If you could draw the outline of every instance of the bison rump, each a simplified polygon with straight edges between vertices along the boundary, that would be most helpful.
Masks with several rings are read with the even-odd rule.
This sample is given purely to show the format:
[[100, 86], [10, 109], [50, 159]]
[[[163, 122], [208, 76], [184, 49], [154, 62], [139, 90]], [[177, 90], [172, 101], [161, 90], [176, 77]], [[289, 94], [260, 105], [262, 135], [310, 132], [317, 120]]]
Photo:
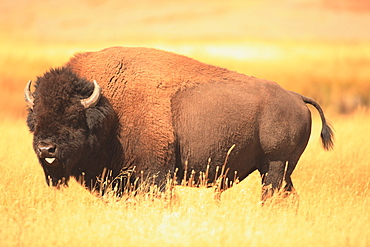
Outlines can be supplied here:
[[310, 133], [311, 120], [309, 111], [302, 100], [274, 83], [262, 80], [255, 83], [256, 78], [251, 77], [249, 81], [228, 83], [218, 82], [200, 85], [177, 93], [172, 100], [173, 122], [178, 144], [179, 158], [178, 167], [184, 169], [187, 162], [188, 169], [198, 172], [206, 170], [207, 160], [211, 158], [210, 174], [209, 179], [213, 179], [215, 174], [216, 166], [223, 166], [228, 149], [235, 144], [227, 163], [228, 172], [227, 177], [232, 180], [236, 171], [238, 179], [243, 179], [256, 169], [260, 171], [262, 175], [268, 172], [269, 162], [277, 160], [288, 161], [295, 165], [307, 144]]

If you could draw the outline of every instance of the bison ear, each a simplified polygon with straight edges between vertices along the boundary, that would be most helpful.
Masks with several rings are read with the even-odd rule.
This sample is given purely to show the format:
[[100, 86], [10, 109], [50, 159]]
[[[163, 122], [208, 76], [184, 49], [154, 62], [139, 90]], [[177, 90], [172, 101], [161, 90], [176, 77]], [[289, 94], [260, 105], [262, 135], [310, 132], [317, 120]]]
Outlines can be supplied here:
[[105, 105], [94, 108], [90, 108], [86, 109], [86, 122], [89, 129], [89, 130], [94, 132], [95, 131], [102, 128], [102, 126], [104, 122], [107, 117], [107, 113], [109, 113], [105, 110], [106, 106]]
[[110, 124], [119, 122], [116, 114], [109, 102], [108, 99], [103, 96], [102, 96], [100, 100], [101, 101], [97, 107], [90, 108], [86, 109], [85, 113], [86, 119], [86, 124], [90, 131], [94, 132], [104, 130], [108, 129], [107, 128], [106, 124], [110, 125]]
[[29, 110], [29, 112], [27, 116], [27, 125], [30, 131], [30, 132], [34, 132], [35, 128], [35, 120], [33, 115], [32, 110]]
[[90, 97], [86, 99], [82, 99], [81, 102], [82, 105], [86, 108], [94, 107], [99, 101], [101, 96], [101, 89], [97, 82], [94, 79], [94, 90]]

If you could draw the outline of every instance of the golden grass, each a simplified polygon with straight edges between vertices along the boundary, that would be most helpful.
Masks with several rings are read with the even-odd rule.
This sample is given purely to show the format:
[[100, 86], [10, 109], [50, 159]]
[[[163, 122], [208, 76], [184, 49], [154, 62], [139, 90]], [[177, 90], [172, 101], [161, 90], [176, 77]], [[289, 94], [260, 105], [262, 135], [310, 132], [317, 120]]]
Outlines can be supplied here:
[[370, 61], [370, 43], [335, 43], [307, 42], [295, 44], [289, 41], [264, 42], [250, 41], [244, 43], [212, 44], [199, 42], [189, 45], [181, 43], [143, 43], [134, 45], [155, 47], [187, 55], [201, 61], [251, 75], [276, 81], [287, 89], [296, 91], [316, 99], [324, 108], [336, 131], [335, 151], [323, 152], [319, 140], [320, 123], [315, 109], [311, 108], [315, 119], [310, 143], [293, 175], [293, 181], [300, 196], [299, 208], [282, 206], [262, 207], [259, 202], [261, 189], [259, 174], [253, 173], [238, 185], [224, 192], [219, 203], [215, 201], [212, 189], [175, 187], [176, 195], [172, 200], [143, 195], [125, 200], [100, 199], [90, 194], [73, 180], [67, 189], [55, 190], [46, 186], [43, 173], [31, 148], [31, 136], [27, 131], [25, 121], [25, 107], [22, 90], [28, 79], [34, 79], [50, 67], [60, 66], [75, 52], [86, 50], [100, 50], [107, 44], [96, 44], [89, 47], [77, 47], [45, 45], [39, 47], [33, 44], [15, 48], [10, 43], [0, 47], [1, 55], [0, 85], [2, 89], [0, 100], [0, 236], [1, 246], [43, 246], [58, 245], [83, 246], [113, 245], [136, 246], [283, 246], [370, 246], [370, 209], [369, 154], [370, 113], [364, 110], [358, 110], [348, 116], [332, 115], [344, 107], [349, 107], [349, 112], [361, 105], [369, 105], [370, 76], [368, 68]]
[[36, 159], [31, 146], [32, 137], [29, 133], [23, 120], [5, 119], [0, 120], [0, 199], [0, 234], [1, 246], [111, 246], [115, 245], [124, 246], [284, 246], [370, 246], [370, 188], [369, 152], [370, 114], [364, 110], [348, 116], [336, 116], [330, 118], [336, 129], [336, 143], [335, 150], [331, 152], [324, 152], [319, 143], [320, 121], [314, 112], [313, 132], [309, 145], [293, 175], [293, 181], [300, 196], [299, 210], [284, 206], [262, 207], [259, 203], [261, 187], [259, 175], [254, 173], [241, 183], [223, 193], [219, 204], [213, 198], [213, 189], [180, 187], [175, 188], [176, 196], [172, 200], [141, 195], [135, 198], [131, 197], [125, 200], [101, 199], [92, 195], [73, 180], [69, 188], [58, 190], [47, 187], [44, 179], [43, 172]]

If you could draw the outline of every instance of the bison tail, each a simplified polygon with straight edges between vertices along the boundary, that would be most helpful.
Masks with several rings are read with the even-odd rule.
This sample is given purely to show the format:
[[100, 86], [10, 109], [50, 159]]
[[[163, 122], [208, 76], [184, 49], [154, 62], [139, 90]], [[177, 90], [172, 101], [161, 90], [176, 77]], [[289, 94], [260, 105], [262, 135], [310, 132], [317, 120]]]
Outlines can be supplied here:
[[334, 138], [334, 134], [332, 128], [328, 122], [327, 122], [323, 111], [321, 107], [317, 102], [312, 99], [309, 98], [302, 95], [301, 96], [303, 101], [306, 103], [313, 105], [318, 111], [320, 115], [322, 122], [321, 139], [323, 146], [325, 150], [329, 150], [333, 149], [334, 144], [333, 140]]
[[331, 126], [329, 125], [331, 124], [325, 123], [323, 121], [323, 125], [321, 133], [321, 138], [323, 146], [325, 150], [332, 150], [334, 145], [333, 141], [334, 137], [334, 134]]

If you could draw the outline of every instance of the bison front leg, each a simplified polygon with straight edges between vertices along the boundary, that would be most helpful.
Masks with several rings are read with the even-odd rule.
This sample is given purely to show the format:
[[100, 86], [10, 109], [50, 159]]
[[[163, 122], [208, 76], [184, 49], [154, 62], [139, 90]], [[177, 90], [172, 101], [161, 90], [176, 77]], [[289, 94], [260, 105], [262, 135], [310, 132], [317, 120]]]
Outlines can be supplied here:
[[262, 203], [263, 203], [270, 198], [275, 194], [277, 194], [280, 196], [285, 197], [292, 192], [295, 192], [290, 176], [294, 167], [290, 163], [288, 167], [288, 162], [280, 161], [270, 161], [269, 164], [268, 172], [262, 175], [263, 177], [262, 198]]

